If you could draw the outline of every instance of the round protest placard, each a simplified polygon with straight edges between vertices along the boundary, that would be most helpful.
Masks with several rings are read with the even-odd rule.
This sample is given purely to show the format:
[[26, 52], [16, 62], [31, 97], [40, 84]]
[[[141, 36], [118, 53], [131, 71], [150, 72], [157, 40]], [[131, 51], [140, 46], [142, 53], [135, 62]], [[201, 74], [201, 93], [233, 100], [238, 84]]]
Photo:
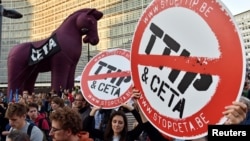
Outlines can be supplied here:
[[126, 50], [122, 49], [112, 49], [100, 53], [93, 57], [90, 61], [85, 67], [82, 73], [81, 78], [81, 89], [85, 98], [91, 105], [98, 106], [102, 106], [102, 108], [107, 109], [119, 107], [121, 103], [125, 103], [125, 102], [129, 101], [132, 95], [132, 83], [130, 71], [130, 52]]
[[135, 87], [141, 91], [142, 96], [138, 103], [143, 112], [151, 123], [164, 134], [175, 138], [184, 139], [195, 139], [207, 135], [208, 124], [222, 124], [226, 120], [223, 116], [224, 107], [232, 104], [232, 101], [239, 100], [245, 76], [245, 57], [244, 48], [236, 25], [231, 14], [227, 9], [220, 1], [208, 0], [162, 1], [164, 0], [155, 0], [146, 8], [139, 21], [133, 39], [131, 51], [131, 68], [132, 76]]

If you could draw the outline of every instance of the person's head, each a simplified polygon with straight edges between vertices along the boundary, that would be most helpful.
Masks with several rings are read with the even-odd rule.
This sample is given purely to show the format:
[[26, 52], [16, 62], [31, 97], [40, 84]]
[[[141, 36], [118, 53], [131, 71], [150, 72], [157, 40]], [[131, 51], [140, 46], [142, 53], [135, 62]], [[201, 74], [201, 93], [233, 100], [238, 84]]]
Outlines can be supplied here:
[[56, 90], [54, 89], [53, 89], [49, 92], [53, 95], [54, 94], [57, 94]]
[[66, 100], [68, 99], [68, 93], [64, 93], [63, 95], [63, 99]]
[[67, 89], [64, 89], [63, 92], [66, 93], [67, 93]]
[[72, 91], [71, 95], [72, 93], [72, 97], [74, 97], [74, 99], [76, 95], [76, 91]]
[[13, 130], [15, 131], [11, 131], [6, 140], [7, 141], [30, 141], [30, 140], [29, 136], [25, 133], [19, 130]]
[[22, 95], [22, 97], [26, 100], [27, 99], [29, 94], [28, 90], [23, 90]]
[[38, 116], [38, 104], [36, 103], [29, 103], [27, 109], [28, 107], [28, 112], [27, 113], [30, 119], [35, 120]]
[[128, 129], [128, 125], [127, 118], [124, 112], [119, 110], [118, 111], [114, 111], [111, 115], [106, 129], [105, 131], [105, 135], [104, 136], [105, 140], [110, 140], [114, 135], [116, 136], [120, 135], [121, 139], [119, 140], [125, 140]]
[[41, 95], [41, 99], [46, 99], [46, 93], [42, 93]]
[[35, 97], [33, 96], [35, 95], [28, 95], [27, 99], [27, 103], [31, 103], [34, 102]]
[[81, 123], [81, 118], [80, 114], [76, 111], [73, 110], [69, 107], [65, 106], [65, 107], [59, 109], [54, 112], [51, 113], [50, 118], [52, 126], [51, 130], [49, 134], [53, 139], [54, 140], [60, 140], [69, 141], [74, 137], [76, 137], [81, 130], [82, 128], [82, 124], [78, 124]]
[[76, 104], [77, 103], [73, 102], [71, 108], [76, 111], [79, 111], [79, 109]]
[[51, 97], [57, 97], [58, 95], [55, 89], [52, 89], [50, 92]]
[[39, 100], [42, 99], [42, 93], [38, 93], [37, 96], [38, 101]]
[[81, 93], [77, 93], [75, 96], [75, 101], [74, 101], [77, 107], [79, 108], [83, 108], [88, 105], [87, 101], [86, 101]]
[[9, 119], [9, 122], [10, 126], [11, 126], [16, 129], [20, 129], [24, 127], [26, 123], [26, 118], [27, 108], [24, 104], [18, 103], [11, 103], [13, 104], [9, 104], [8, 108], [5, 114], [5, 117]]
[[59, 97], [53, 97], [51, 101], [51, 107], [54, 111], [58, 109], [59, 108], [60, 108], [64, 107], [64, 103], [63, 99], [62, 99]]
[[18, 102], [19, 103], [26, 105], [27, 104], [26, 100], [22, 97], [21, 97]]

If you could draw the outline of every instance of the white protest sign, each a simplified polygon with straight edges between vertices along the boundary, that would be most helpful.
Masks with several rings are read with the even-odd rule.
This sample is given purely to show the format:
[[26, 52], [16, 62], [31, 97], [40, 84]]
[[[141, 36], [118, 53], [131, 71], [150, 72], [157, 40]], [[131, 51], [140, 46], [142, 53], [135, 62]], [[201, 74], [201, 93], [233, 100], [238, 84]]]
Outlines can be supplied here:
[[149, 121], [159, 130], [164, 134], [175, 138], [186, 139], [195, 139], [207, 135], [208, 124], [222, 124], [226, 119], [221, 116], [225, 106], [232, 104], [232, 101], [239, 100], [243, 86], [245, 74], [245, 57], [244, 48], [236, 25], [231, 14], [220, 1], [210, 0], [190, 0], [178, 1], [154, 0], [146, 9], [140, 19], [133, 38], [131, 53], [131, 67], [132, 77], [135, 85], [142, 93], [142, 97], [139, 101], [139, 104]]
[[98, 106], [102, 106], [102, 108], [107, 109], [119, 107], [121, 103], [128, 102], [132, 95], [132, 80], [130, 74], [130, 52], [126, 50], [122, 49], [112, 49], [100, 53], [91, 59], [89, 63], [85, 67], [82, 73], [81, 84], [81, 89], [85, 98], [91, 105]]

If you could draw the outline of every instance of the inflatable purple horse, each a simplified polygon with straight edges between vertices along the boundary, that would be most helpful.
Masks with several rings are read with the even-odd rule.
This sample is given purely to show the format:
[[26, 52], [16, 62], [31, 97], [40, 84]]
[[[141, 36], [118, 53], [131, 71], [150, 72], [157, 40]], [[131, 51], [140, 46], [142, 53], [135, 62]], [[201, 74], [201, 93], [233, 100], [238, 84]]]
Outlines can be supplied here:
[[74, 86], [74, 80], [75, 70], [79, 59], [81, 55], [82, 47], [82, 38], [84, 35], [83, 42], [85, 43], [89, 43], [92, 45], [98, 44], [99, 40], [97, 26], [97, 21], [103, 17], [103, 13], [94, 9], [90, 9], [86, 8], [77, 11], [72, 14], [61, 24], [59, 28], [54, 31], [48, 39], [43, 40], [35, 42], [30, 42], [19, 44], [15, 46], [10, 50], [8, 58], [8, 94], [12, 91], [18, 90], [20, 92], [27, 89], [30, 93], [34, 91], [34, 85], [38, 76], [39, 72], [47, 72], [51, 71], [51, 88], [59, 92], [60, 87], [67, 89], [72, 89]]

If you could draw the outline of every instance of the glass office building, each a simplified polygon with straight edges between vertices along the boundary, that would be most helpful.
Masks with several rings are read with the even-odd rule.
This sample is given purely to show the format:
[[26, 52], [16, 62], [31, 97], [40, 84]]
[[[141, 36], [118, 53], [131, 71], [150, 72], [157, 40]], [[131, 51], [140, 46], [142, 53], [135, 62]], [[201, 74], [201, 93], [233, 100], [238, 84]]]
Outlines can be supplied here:
[[242, 36], [245, 49], [246, 53], [247, 65], [247, 71], [250, 72], [250, 44], [250, 10], [243, 12], [238, 14], [234, 16], [235, 18], [236, 23], [237, 23]]
[[[103, 18], [98, 22], [98, 26], [100, 41], [98, 45], [94, 46], [83, 44], [82, 54], [75, 73], [75, 77], [81, 75], [83, 68], [91, 57], [102, 51], [112, 48], [117, 48], [130, 49], [130, 46], [137, 23], [143, 11], [152, 0], [3, 0], [2, 4], [5, 9], [14, 9], [22, 14], [24, 18], [18, 19], [11, 19], [3, 17], [2, 21], [2, 35], [0, 71], [0, 84], [7, 86], [7, 59], [10, 48], [17, 44], [30, 41], [37, 41], [49, 37], [53, 31], [58, 28], [65, 18], [75, 11], [84, 8], [95, 8], [104, 13]], [[49, 83], [51, 75], [49, 71], [46, 73], [40, 73], [36, 82], [37, 83]]]

